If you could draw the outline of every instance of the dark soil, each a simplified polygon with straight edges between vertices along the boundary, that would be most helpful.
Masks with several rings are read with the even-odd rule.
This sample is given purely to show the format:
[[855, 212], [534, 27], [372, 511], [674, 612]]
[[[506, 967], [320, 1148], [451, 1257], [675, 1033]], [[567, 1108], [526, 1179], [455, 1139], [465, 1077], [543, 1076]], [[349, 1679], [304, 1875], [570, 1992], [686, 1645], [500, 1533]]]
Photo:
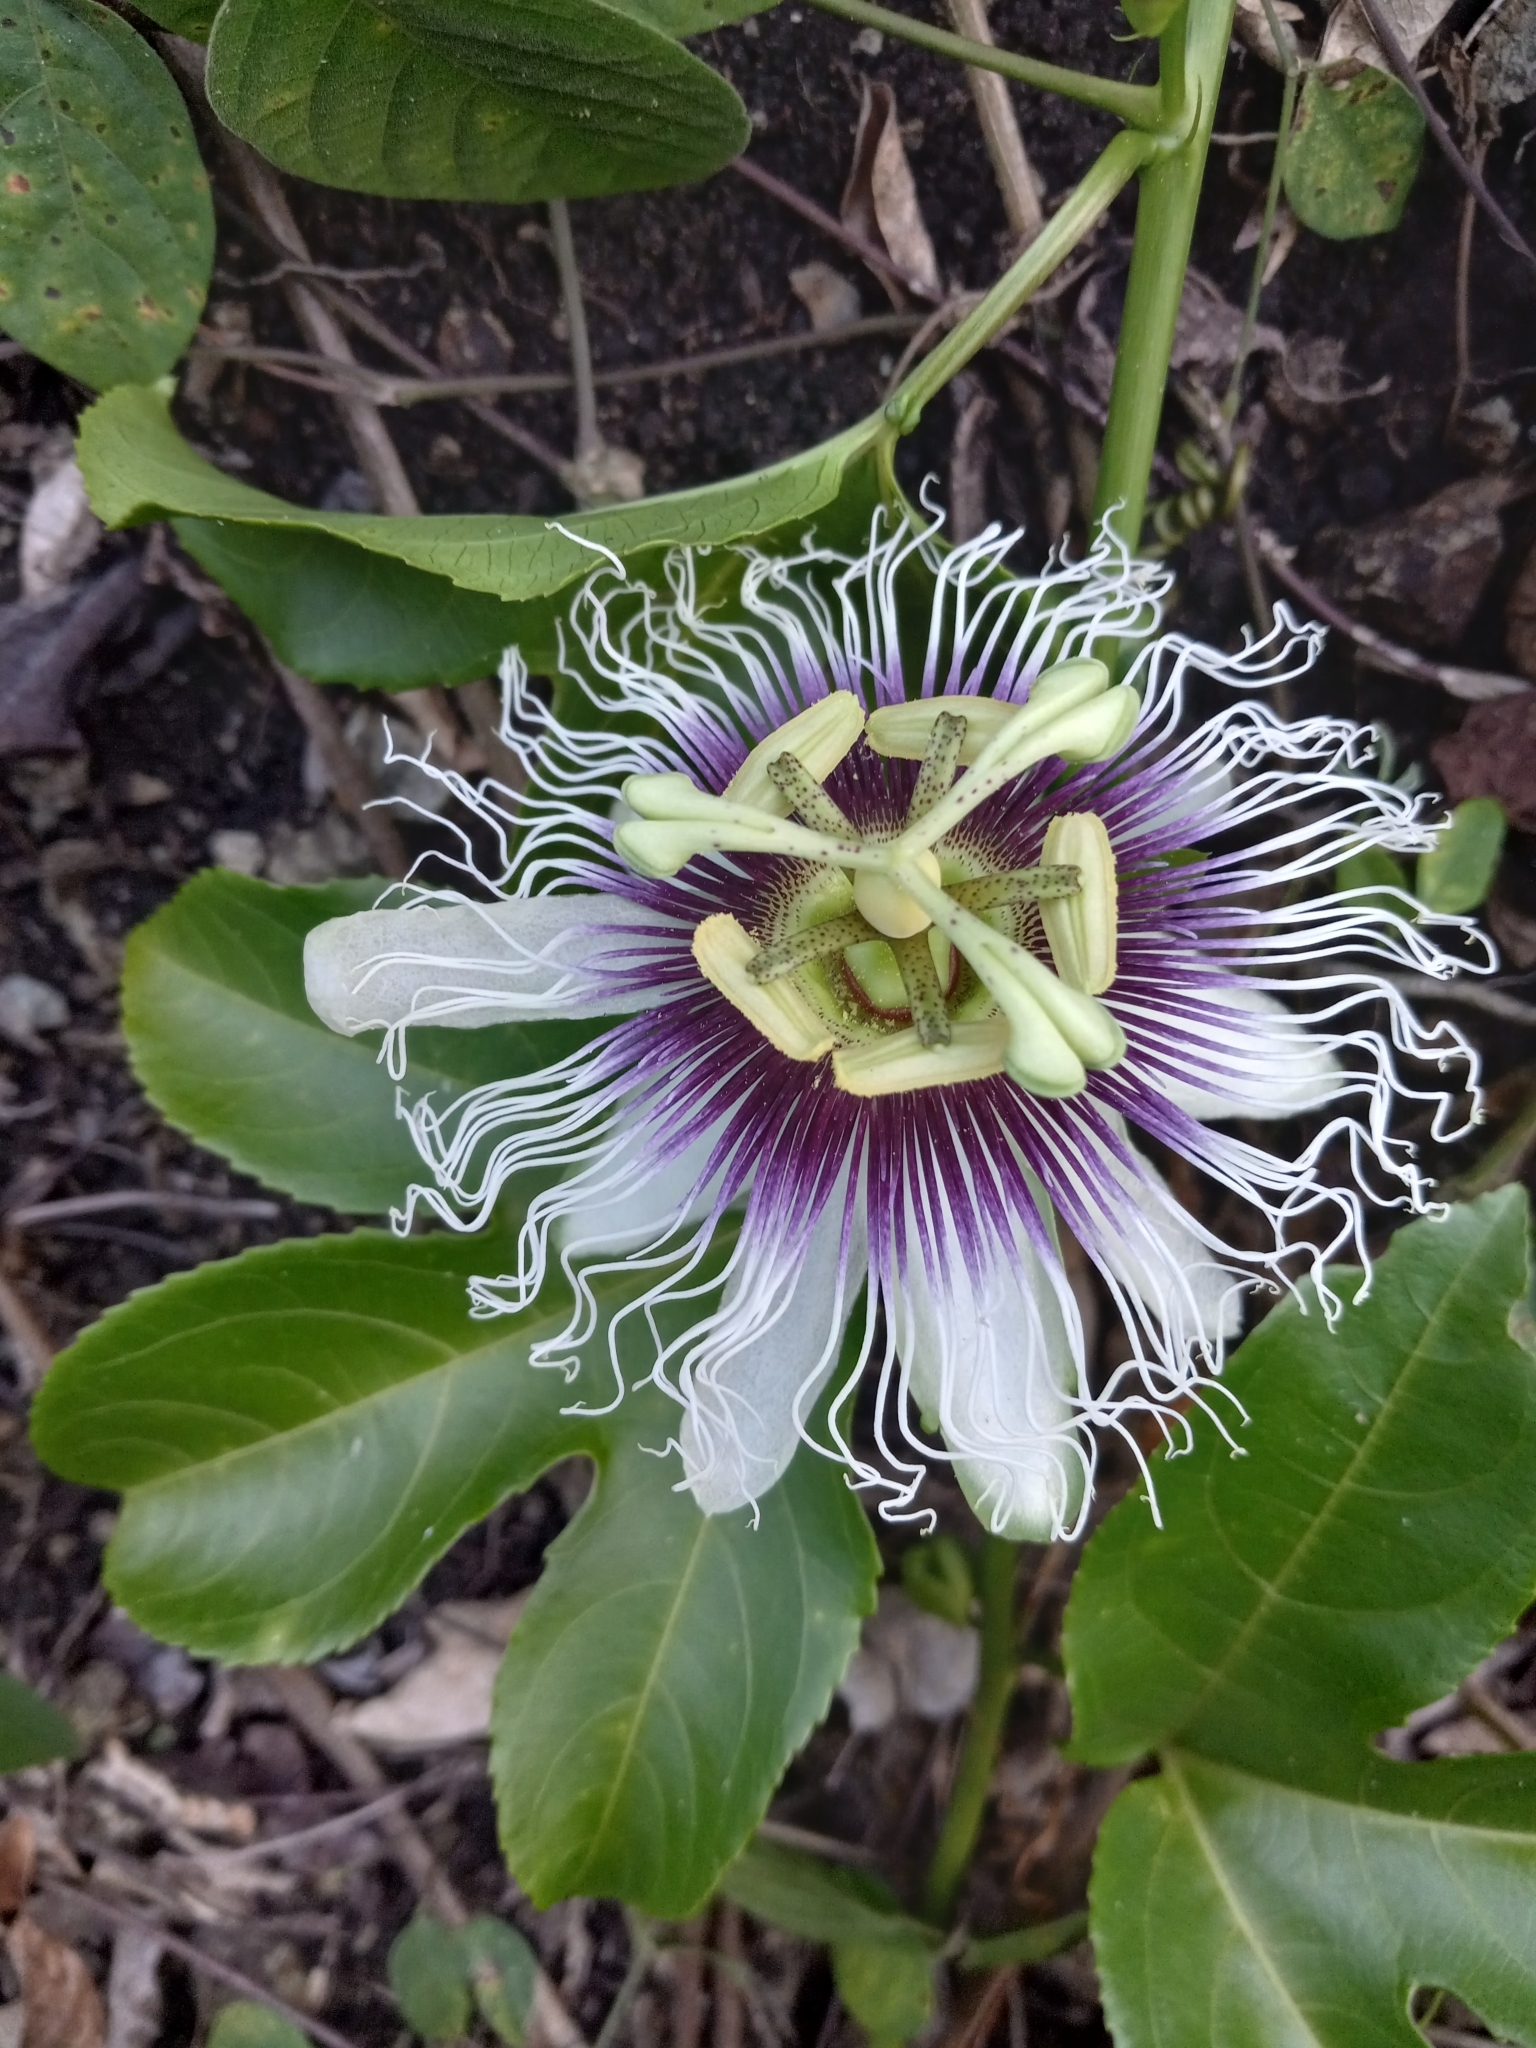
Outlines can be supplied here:
[[[201, 599], [185, 563], [154, 585], [74, 680], [78, 743], [0, 759], [0, 975], [31, 975], [64, 998], [68, 1021], [0, 1042], [0, 1217], [41, 1202], [127, 1189], [268, 1198], [166, 1126], [135, 1085], [118, 1025], [116, 978], [127, 933], [238, 832], [269, 875], [292, 880], [368, 870], [367, 845], [332, 799], [283, 690], [243, 622]], [[1536, 530], [1525, 480], [1536, 430], [1536, 277], [1480, 223], [1470, 273], [1474, 382], [1463, 405], [1507, 400], [1507, 429], [1494, 457], [1445, 431], [1456, 382], [1455, 272], [1462, 189], [1431, 150], [1400, 229], [1374, 241], [1335, 245], [1303, 232], [1263, 299], [1264, 321], [1292, 341], [1333, 339], [1345, 397], [1286, 395], [1274, 352], [1250, 368], [1245, 423], [1256, 450], [1249, 505], [1334, 590], [1351, 533], [1478, 474], [1510, 480], [1497, 557], [1449, 641], [1430, 619], [1378, 624], [1438, 660], [1508, 672], [1504, 611]], [[110, 1607], [97, 1573], [114, 1506], [44, 1475], [27, 1450], [23, 1419], [38, 1367], [14, 1318], [0, 1361], [0, 1644], [6, 1665], [69, 1709], [92, 1749], [117, 1736], [184, 1789], [253, 1802], [270, 1832], [290, 1832], [343, 1809], [348, 1788], [269, 1692], [147, 1641]], [[190, 1906], [164, 1832], [63, 1770], [23, 1774], [16, 1798], [56, 1819], [54, 1858], [115, 1859], [117, 1896], [361, 2043], [406, 2040], [385, 1985], [384, 1954], [416, 1902], [384, 1835], [365, 1825], [288, 1862], [269, 1893]], [[700, 43], [753, 114], [753, 158], [835, 214], [865, 77], [889, 82], [945, 280], [983, 287], [1008, 255], [1005, 220], [961, 74], [889, 41], [876, 56], [845, 22], [784, 7]], [[867, 313], [887, 308], [880, 282], [793, 213], [728, 171], [699, 188], [578, 204], [572, 213], [598, 367], [618, 367], [804, 329], [790, 270], [822, 259], [854, 278]], [[495, 315], [511, 338], [513, 369], [565, 371], [569, 356], [543, 210], [397, 203], [291, 186], [291, 200], [318, 262], [415, 271], [356, 291], [402, 340], [431, 355], [452, 305]], [[642, 456], [652, 492], [741, 473], [828, 436], [873, 408], [901, 344], [876, 339], [602, 394], [603, 435]], [[1067, 1712], [1055, 1637], [1072, 1558], [1041, 1556], [1031, 1653], [970, 1904], [982, 1928], [1054, 1916], [1081, 1905], [1093, 1830], [1114, 1786], [1058, 1758]], [[344, 1220], [278, 1199], [267, 1217], [116, 1210], [0, 1232], [0, 1273], [48, 1343], [61, 1348], [109, 1305], [173, 1271], [281, 1236], [347, 1227]], [[775, 1817], [868, 1848], [903, 1886], [920, 1870], [958, 1730], [902, 1716], [880, 1737], [851, 1738], [841, 1705], [790, 1772]], [[661, 1968], [628, 2021], [635, 2044], [789, 2040], [825, 2048], [854, 2039], [821, 1959], [724, 1911], [688, 1937], [728, 1951], [744, 1940], [756, 1991], [684, 1953]], [[414, 1809], [427, 1840], [469, 1905], [518, 1919], [591, 2039], [623, 1978], [628, 1942], [620, 1913], [599, 1901], [534, 1914], [498, 1862], [490, 1801], [471, 1744], [465, 1774], [431, 1785]], [[180, 404], [185, 431], [218, 461], [291, 500], [363, 506], [368, 490], [330, 400], [251, 368]], [[443, 1599], [498, 1600], [528, 1586], [579, 1496], [579, 1479], [558, 1473], [464, 1539], [386, 1629], [320, 1673], [339, 1694], [380, 1692], [426, 1649], [425, 1616]], [[571, 502], [553, 475], [450, 403], [386, 414], [424, 509], [557, 514]], [[1446, 690], [1368, 669], [1338, 635], [1295, 700], [1388, 726], [1399, 771], [1435, 776], [1428, 750], [1468, 709]], [[83, 394], [22, 356], [0, 364], [0, 600], [16, 595], [16, 530], [42, 434], [72, 420]], [[279, 288], [254, 282], [273, 261], [205, 129], [222, 214], [212, 313], [274, 346], [302, 346]], [[1070, 0], [998, 0], [992, 24], [1000, 42], [1118, 75], [1133, 61], [1108, 11]], [[1028, 525], [1020, 560], [1039, 560], [1045, 491], [1034, 444], [993, 360], [975, 373], [994, 400], [983, 482], [990, 515]], [[1230, 303], [1242, 304], [1252, 257], [1233, 248], [1269, 166], [1264, 149], [1215, 151], [1194, 248], [1196, 265]], [[1488, 1130], [1430, 1169], [1469, 1177], [1508, 1130], [1528, 1127], [1536, 1055], [1527, 1023], [1457, 1010], [1495, 1077]], [[1174, 624], [1232, 646], [1251, 614], [1231, 527], [1213, 525], [1178, 553]], [[1086, 1948], [1028, 1972], [1012, 2040], [1068, 2048], [1106, 2041]], [[1047, 192], [1060, 196], [1109, 132], [1096, 115], [1020, 90], [1023, 131]], [[1512, 834], [1492, 913], [1517, 985], [1536, 958], [1536, 838]], [[1486, 174], [1517, 222], [1536, 235], [1536, 102], [1507, 110]], [[201, 2043], [216, 1987], [171, 1957], [160, 1966], [164, 2013], [142, 2048]], [[1273, 127], [1280, 80], [1252, 56], [1233, 55], [1216, 123], [1222, 134]], [[939, 401], [902, 454], [906, 481], [948, 474], [957, 409]], [[1098, 318], [1112, 332], [1132, 214], [1127, 201], [1098, 240]], [[575, 433], [571, 405], [555, 398], [506, 402], [505, 411], [561, 452]], [[1021, 337], [1058, 366], [1073, 359], [1071, 293]], [[104, 1969], [112, 1926], [60, 1920], [56, 1929]], [[1512, 1659], [1502, 1681], [1516, 1711], [1536, 1703], [1531, 1666]], [[90, 573], [146, 545], [139, 534], [105, 539]], [[1068, 467], [1068, 410], [1053, 393], [1050, 430]], [[443, 1769], [440, 1755], [390, 1765], [396, 1777]], [[1192, 430], [1170, 402], [1165, 455]], [[1507, 1144], [1498, 1173], [1520, 1175], [1526, 1153]], [[935, 1480], [941, 1519], [960, 1510]], [[1179, 1188], [1215, 1213], [1212, 1189]]]

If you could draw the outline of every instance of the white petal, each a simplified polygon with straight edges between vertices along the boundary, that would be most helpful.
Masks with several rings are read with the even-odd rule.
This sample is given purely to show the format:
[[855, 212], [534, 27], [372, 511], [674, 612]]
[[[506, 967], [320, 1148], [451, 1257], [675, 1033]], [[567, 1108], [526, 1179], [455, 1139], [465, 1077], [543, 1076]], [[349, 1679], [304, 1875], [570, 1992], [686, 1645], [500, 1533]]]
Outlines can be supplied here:
[[685, 1361], [682, 1377], [687, 1410], [679, 1437], [686, 1481], [701, 1510], [708, 1515], [726, 1513], [760, 1499], [786, 1470], [801, 1439], [803, 1424], [836, 1365], [843, 1329], [868, 1265], [862, 1220], [856, 1220], [845, 1262], [841, 1240], [845, 1201], [835, 1191], [804, 1240], [767, 1243], [748, 1217], [720, 1311], [697, 1331], [700, 1341]]
[[615, 986], [613, 976], [629, 976], [643, 959], [638, 946], [645, 933], [682, 928], [617, 896], [565, 894], [365, 912], [323, 923], [307, 934], [304, 956], [306, 994], [314, 1011], [330, 1028], [345, 1035], [412, 1022], [467, 1027], [509, 1022], [617, 1014], [651, 1006], [659, 991]]
[[1074, 1426], [1083, 1339], [1064, 1274], [1053, 1276], [1022, 1230], [1011, 1252], [967, 1259], [946, 1219], [947, 1257], [943, 1275], [930, 1274], [913, 1231], [909, 1231], [909, 1268], [895, 1304], [896, 1342], [912, 1396], [924, 1416], [936, 1420], [966, 1499], [992, 1533], [1018, 1540], [1050, 1540], [1073, 1521], [1081, 1504], [1086, 1476], [1083, 1450]]
[[1202, 993], [1202, 1002], [1227, 1012], [1226, 1019], [1191, 1019], [1188, 1039], [1214, 1071], [1206, 1078], [1159, 1082], [1165, 1093], [1180, 1108], [1203, 1122], [1233, 1117], [1285, 1118], [1322, 1106], [1333, 1098], [1342, 1079], [1339, 1064], [1304, 1021], [1262, 990], [1246, 989]]
[[635, 1169], [631, 1162], [644, 1159], [648, 1136], [655, 1130], [651, 1120], [627, 1112], [622, 1119], [636, 1140], [620, 1168], [623, 1178], [611, 1193], [594, 1186], [589, 1200], [561, 1215], [554, 1232], [561, 1252], [606, 1253], [646, 1248], [684, 1225], [702, 1220], [713, 1198], [713, 1184], [698, 1185], [725, 1122], [714, 1125], [676, 1157], [648, 1172]]
[[1117, 1221], [1107, 1226], [1091, 1248], [1094, 1256], [1146, 1309], [1167, 1334], [1170, 1349], [1183, 1356], [1195, 1345], [1217, 1352], [1242, 1326], [1242, 1291], [1228, 1270], [1221, 1266], [1158, 1170], [1132, 1146], [1137, 1168], [1133, 1174], [1116, 1163], [1112, 1169], [1126, 1202]]

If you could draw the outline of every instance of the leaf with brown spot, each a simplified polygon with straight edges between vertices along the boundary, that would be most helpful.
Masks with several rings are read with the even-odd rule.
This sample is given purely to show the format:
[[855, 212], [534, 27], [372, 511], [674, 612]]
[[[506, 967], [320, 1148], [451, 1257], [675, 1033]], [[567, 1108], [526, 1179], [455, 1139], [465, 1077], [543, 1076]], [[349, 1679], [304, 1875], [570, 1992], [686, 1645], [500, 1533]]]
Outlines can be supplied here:
[[104, 2048], [107, 2016], [88, 1969], [73, 1949], [46, 1932], [24, 1914], [13, 1925], [7, 1937], [10, 1958], [20, 1981], [26, 2016], [20, 2048]]

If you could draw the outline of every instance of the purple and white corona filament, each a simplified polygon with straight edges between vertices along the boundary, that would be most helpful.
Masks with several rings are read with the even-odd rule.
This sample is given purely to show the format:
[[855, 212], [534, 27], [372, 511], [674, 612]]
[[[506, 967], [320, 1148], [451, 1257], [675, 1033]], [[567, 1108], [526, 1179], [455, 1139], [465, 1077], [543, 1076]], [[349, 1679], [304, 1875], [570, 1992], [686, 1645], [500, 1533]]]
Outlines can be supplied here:
[[[522, 794], [439, 774], [494, 832], [503, 857], [482, 901], [441, 889], [318, 928], [305, 953], [310, 1001], [335, 1030], [384, 1027], [398, 1074], [410, 1025], [602, 1017], [606, 1027], [557, 1064], [403, 1111], [433, 1181], [408, 1197], [457, 1229], [481, 1224], [509, 1179], [537, 1170], [513, 1271], [471, 1284], [478, 1314], [526, 1307], [557, 1255], [576, 1290], [570, 1326], [534, 1358], [570, 1370], [597, 1323], [593, 1275], [619, 1265], [645, 1282], [619, 1320], [640, 1316], [656, 1380], [679, 1401], [682, 1477], [707, 1513], [755, 1502], [784, 1471], [854, 1334], [817, 1439], [898, 1515], [911, 1512], [926, 1460], [944, 1457], [993, 1531], [1036, 1538], [1074, 1528], [1090, 1499], [1095, 1433], [1150, 1411], [1174, 1439], [1217, 1375], [1244, 1289], [1363, 1252], [1367, 1205], [1425, 1206], [1425, 1182], [1390, 1119], [1402, 1099], [1432, 1105], [1436, 1136], [1453, 1136], [1453, 1097], [1401, 1065], [1459, 1066], [1475, 1113], [1473, 1057], [1447, 1025], [1425, 1032], [1381, 968], [1455, 971], [1411, 906], [1315, 886], [1361, 846], [1427, 847], [1426, 801], [1369, 778], [1370, 733], [1332, 717], [1283, 724], [1261, 702], [1234, 698], [1189, 735], [1181, 725], [1189, 675], [1246, 687], [1285, 680], [1312, 661], [1317, 638], [1280, 612], [1273, 633], [1231, 658], [1155, 630], [1161, 574], [1104, 546], [1029, 583], [1005, 574], [1006, 534], [941, 551], [930, 534], [877, 526], [863, 554], [746, 555], [730, 622], [710, 616], [688, 551], [672, 557], [668, 602], [601, 567], [574, 606], [565, 670], [598, 715], [566, 728], [508, 657], [506, 738], [529, 776]], [[1135, 1353], [1105, 1385], [1091, 1385], [1062, 1231], [1094, 1262], [1121, 1311]], [[1258, 1212], [1261, 1246], [1225, 1244], [1177, 1203], [1135, 1134], [1185, 1159]], [[1277, 1156], [1210, 1122], [1327, 1111], [1298, 1157]], [[879, 1374], [875, 1455], [853, 1447], [851, 1393], [862, 1371]], [[1145, 650], [1118, 687], [1094, 649], [1140, 639]], [[729, 1212], [741, 1218], [721, 1288], [704, 1263]], [[664, 1339], [654, 1310], [689, 1303], [687, 1333]], [[615, 1403], [625, 1391], [614, 1324], [608, 1338]]]

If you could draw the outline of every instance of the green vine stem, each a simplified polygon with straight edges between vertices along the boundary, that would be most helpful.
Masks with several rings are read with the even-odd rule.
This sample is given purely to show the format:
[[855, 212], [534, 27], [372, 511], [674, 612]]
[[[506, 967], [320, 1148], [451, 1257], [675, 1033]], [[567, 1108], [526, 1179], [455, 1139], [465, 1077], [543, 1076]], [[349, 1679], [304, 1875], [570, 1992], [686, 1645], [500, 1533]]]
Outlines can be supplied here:
[[1016, 1680], [1014, 1592], [1020, 1546], [1008, 1539], [986, 1536], [980, 1560], [981, 1646], [979, 1684], [962, 1744], [952, 1794], [925, 1883], [923, 1902], [925, 1917], [935, 1925], [947, 1925], [958, 1889], [974, 1850]]
[[975, 68], [999, 72], [1005, 76], [1113, 114], [1132, 127], [1155, 129], [1164, 117], [1157, 89], [1108, 80], [977, 42], [865, 0], [812, 0], [812, 4], [841, 18], [871, 28]]
[[[1115, 137], [1041, 232], [984, 297], [915, 368], [886, 404], [885, 417], [901, 435], [912, 431], [927, 403], [1016, 315], [1022, 305], [1083, 240], [1127, 183], [1160, 147], [1156, 137], [1129, 129]], [[851, 0], [837, 0], [840, 11]]]
[[1220, 82], [1231, 31], [1234, 0], [1188, 0], [1159, 37], [1166, 145], [1158, 150], [1142, 172], [1133, 251], [1098, 484], [1096, 513], [1134, 551], [1139, 541], [1176, 324]]

